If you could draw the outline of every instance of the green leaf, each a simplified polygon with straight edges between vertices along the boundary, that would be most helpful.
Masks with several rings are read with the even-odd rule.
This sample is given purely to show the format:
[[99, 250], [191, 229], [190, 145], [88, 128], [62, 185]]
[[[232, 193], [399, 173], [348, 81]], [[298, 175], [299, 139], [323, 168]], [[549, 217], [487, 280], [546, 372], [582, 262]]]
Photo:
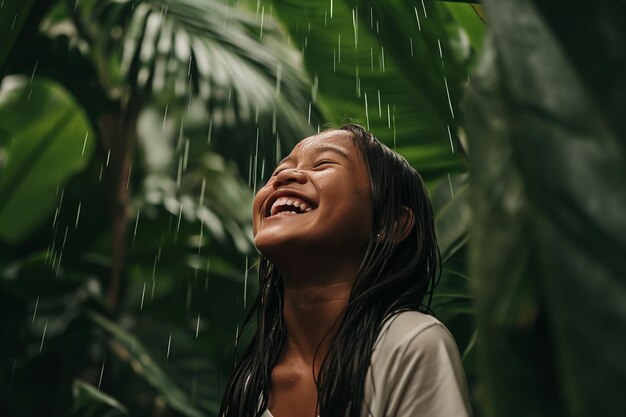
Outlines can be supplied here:
[[75, 380], [72, 391], [74, 399], [73, 410], [73, 415], [83, 417], [113, 417], [128, 416], [128, 410], [114, 398], [101, 391], [92, 385], [80, 380]]
[[6, 77], [0, 93], [0, 124], [8, 140], [6, 165], [0, 172], [0, 237], [12, 244], [20, 242], [49, 216], [60, 196], [59, 191], [67, 179], [84, 168], [91, 156], [95, 144], [96, 136], [84, 113], [67, 91], [54, 82], [35, 78], [30, 82], [23, 78]]
[[0, 46], [0, 74], [3, 73], [4, 62], [16, 41], [27, 18], [36, 0], [4, 0], [0, 9], [0, 39], [2, 39]]
[[[258, 121], [259, 115], [264, 115], [270, 123], [263, 123], [265, 130], [286, 139], [288, 144], [313, 132], [308, 117], [310, 99], [308, 83], [297, 52], [284, 41], [282, 34], [270, 17], [265, 19], [215, 0], [150, 0], [137, 3], [127, 1], [125, 6], [133, 5], [132, 15], [126, 28], [122, 48], [121, 75], [138, 90], [144, 90], [151, 93], [166, 93], [187, 104], [191, 95], [200, 97], [208, 107], [213, 128], [229, 127], [232, 131], [240, 122]], [[312, 121], [319, 121], [317, 109], [312, 107]], [[245, 141], [233, 144], [239, 149], [251, 140], [247, 135]]]
[[435, 213], [435, 223], [436, 233], [441, 253], [444, 260], [456, 253], [460, 247], [464, 246], [467, 240], [470, 221], [470, 211], [468, 197], [468, 178], [466, 173], [455, 177], [453, 181], [451, 177], [442, 180], [435, 190], [431, 199]]
[[[482, 398], [486, 416], [611, 416], [623, 414], [622, 392], [626, 382], [626, 332], [615, 330], [626, 328], [626, 264], [622, 261], [626, 248], [626, 187], [626, 157], [623, 134], [606, 115], [616, 114], [614, 107], [607, 111], [596, 103], [585, 78], [585, 66], [573, 65], [565, 50], [578, 46], [572, 36], [556, 36], [532, 1], [506, 0], [485, 0], [485, 6], [493, 32], [472, 80], [472, 90], [465, 106], [470, 140], [470, 188], [472, 215], [470, 275], [478, 280], [478, 308]], [[601, 68], [613, 59], [608, 50], [596, 48], [586, 50], [588, 60]], [[618, 14], [622, 6], [587, 2], [584, 13], [595, 15], [599, 8]], [[625, 94], [624, 85], [616, 85], [615, 97]]]
[[485, 25], [474, 5], [446, 2], [445, 4], [448, 10], [458, 25], [465, 33], [468, 37], [473, 49], [477, 52], [481, 51], [485, 29]]
[[155, 360], [149, 352], [137, 338], [127, 331], [115, 323], [96, 313], [90, 313], [89, 317], [96, 324], [111, 334], [116, 343], [116, 353], [123, 359], [129, 362], [134, 372], [143, 378], [158, 391], [164, 398], [168, 405], [178, 412], [189, 417], [203, 417], [206, 415], [194, 405], [194, 401], [177, 385], [165, 371]]
[[[396, 149], [424, 174], [426, 179], [437, 178], [450, 171], [463, 171], [463, 166], [457, 155], [462, 149], [451, 150], [456, 146], [456, 118], [461, 117], [457, 112], [460, 84], [465, 78], [465, 67], [457, 61], [451, 48], [452, 38], [443, 23], [451, 19], [444, 5], [427, 3], [425, 8], [402, 1], [353, 2], [346, 1], [322, 2], [315, 0], [298, 1], [276, 0], [273, 3], [289, 32], [303, 52], [306, 66], [314, 80], [314, 99], [318, 100], [328, 119], [336, 125], [355, 120], [368, 128], [391, 147]], [[440, 44], [443, 60], [440, 55]]]

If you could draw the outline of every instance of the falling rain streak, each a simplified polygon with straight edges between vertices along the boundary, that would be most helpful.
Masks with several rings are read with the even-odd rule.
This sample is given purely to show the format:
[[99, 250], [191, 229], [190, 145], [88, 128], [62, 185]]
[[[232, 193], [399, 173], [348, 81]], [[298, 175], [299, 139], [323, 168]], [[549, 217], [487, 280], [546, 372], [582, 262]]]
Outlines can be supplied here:
[[40, 345], [39, 352], [40, 354], [42, 351], [44, 342], [47, 329], [47, 327], [48, 321], [46, 320], [45, 322]]
[[35, 305], [32, 318], [31, 324], [34, 324], [35, 319], [38, 307], [39, 301], [39, 296], [37, 296]]
[[81, 206], [82, 203], [80, 201], [78, 205], [77, 212], [75, 222], [75, 229], [77, 229], [78, 224], [80, 215], [81, 207]]

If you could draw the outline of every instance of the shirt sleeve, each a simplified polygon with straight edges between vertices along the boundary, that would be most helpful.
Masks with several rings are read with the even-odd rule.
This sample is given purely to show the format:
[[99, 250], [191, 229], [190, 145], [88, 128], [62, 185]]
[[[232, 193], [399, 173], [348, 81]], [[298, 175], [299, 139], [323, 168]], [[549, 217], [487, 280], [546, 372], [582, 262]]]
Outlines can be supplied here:
[[436, 323], [415, 332], [409, 332], [395, 347], [391, 353], [384, 380], [387, 389], [379, 390], [388, 398], [379, 398], [384, 405], [383, 417], [471, 417], [471, 411], [465, 378], [460, 356], [453, 338], [443, 325]]
[[472, 415], [463, 367], [457, 346], [452, 336], [442, 323], [433, 317], [416, 312], [401, 313], [389, 321], [381, 333], [373, 353], [370, 369], [366, 379], [365, 398], [362, 416], [367, 417], [468, 417]]

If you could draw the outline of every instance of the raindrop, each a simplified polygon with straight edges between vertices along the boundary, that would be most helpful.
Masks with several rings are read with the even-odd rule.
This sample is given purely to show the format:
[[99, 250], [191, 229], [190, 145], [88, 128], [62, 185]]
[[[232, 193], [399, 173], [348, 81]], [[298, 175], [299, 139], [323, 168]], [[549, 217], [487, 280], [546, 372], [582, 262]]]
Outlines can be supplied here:
[[333, 14], [333, 0], [330, 0], [330, 16], [332, 20]]
[[152, 299], [154, 298], [155, 286], [156, 280], [155, 282], [156, 271], [156, 267], [159, 256], [159, 254], [158, 252], [156, 256], [155, 254], [155, 258], [153, 266], [152, 279], [151, 298]]
[[140, 306], [140, 311], [144, 310], [143, 309], [144, 299], [145, 297], [146, 283], [144, 280], [143, 286], [141, 299]]
[[183, 170], [186, 171], [187, 169], [187, 165], [189, 152], [189, 148], [190, 142], [188, 137], [185, 142], [185, 146], [183, 162]]
[[454, 149], [453, 142], [451, 134], [450, 126], [448, 125], [447, 124], [447, 129], [450, 143], [452, 152], [454, 155], [455, 150]]
[[316, 98], [319, 85], [319, 79], [317, 73], [314, 78], [314, 82], [312, 87], [312, 91], [311, 94], [313, 102], [316, 102]]
[[[16, 13], [13, 20], [11, 27], [11, 31], [12, 30], [14, 29], [14, 25], [15, 25], [18, 14]], [[332, 2], [332, 0], [331, 0], [331, 4]], [[332, 14], [331, 15], [332, 17]]]
[[367, 93], [364, 94], [365, 107], [366, 121], [367, 128], [369, 131], [370, 127], [369, 122], [368, 103], [367, 98]]
[[32, 319], [31, 324], [34, 324], [35, 319], [37, 311], [39, 300], [39, 296], [37, 296], [35, 305]]
[[260, 33], [260, 39], [262, 39], [263, 32], [264, 20], [264, 5], [261, 10], [261, 16]]
[[200, 322], [200, 315], [199, 313], [197, 319], [196, 329], [195, 336], [197, 340], [198, 338]]
[[40, 346], [39, 353], [43, 352], [42, 351], [43, 346], [47, 329], [47, 325], [48, 321], [46, 320], [44, 327], [41, 341]]
[[57, 266], [56, 274], [57, 278], [59, 273], [61, 262], [61, 260], [65, 245], [68, 231], [68, 226], [66, 226], [65, 232], [62, 245], [60, 250], [59, 255]]
[[38, 65], [38, 61], [37, 59], [32, 73], [30, 78], [30, 82], [32, 82]]
[[421, 23], [420, 21], [418, 12], [417, 7], [414, 7], [415, 14], [418, 26], [419, 31], [421, 31]]
[[53, 221], [52, 227], [54, 230], [58, 216], [59, 213], [62, 205], [64, 194], [64, 189], [62, 189], [61, 192], [61, 196], [60, 198], [58, 207], [57, 207]]
[[421, 2], [425, 16], [427, 19], [427, 14], [426, 9], [424, 4], [424, 0], [421, 0]]
[[449, 185], [450, 190], [451, 194], [451, 198], [454, 199], [454, 193], [452, 185], [450, 173], [448, 172], [447, 174]]
[[414, 55], [413, 40], [411, 36], [410, 39], [410, 44], [411, 56], [413, 57]]
[[182, 215], [183, 210], [184, 200], [181, 200], [180, 204], [180, 208], [178, 217], [178, 221], [177, 225], [176, 234], [178, 234], [180, 227]]
[[82, 156], [84, 155], [86, 144], [88, 137], [89, 132], [87, 131], [85, 136], [83, 145], [81, 155]]
[[308, 107], [308, 123], [310, 126], [311, 122], [311, 109], [312, 105], [310, 100], [309, 102]]
[[182, 174], [182, 167], [183, 157], [181, 156], [179, 157], [177, 173], [176, 185], [177, 191], [180, 187]]
[[201, 190], [199, 200], [199, 206], [203, 206], [204, 196], [206, 188], [206, 177], [203, 177], [201, 185]]
[[164, 114], [162, 126], [162, 130], [166, 129], [165, 128], [166, 121], [168, 109], [168, 104], [166, 104]]
[[79, 220], [79, 219], [81, 208], [81, 202], [79, 202], [77, 210], [76, 218], [75, 223], [75, 228], [76, 230]]
[[341, 60], [341, 35], [339, 32], [338, 37], [338, 61], [340, 64]]
[[110, 152], [110, 148], [107, 153], [107, 157], [105, 166], [108, 167], [110, 158], [111, 150]]
[[137, 232], [138, 224], [140, 213], [140, 209], [138, 209], [135, 223], [133, 235], [132, 245], [134, 246], [135, 242], [135, 240]]
[[353, 28], [354, 34], [355, 46], [355, 50], [358, 49], [358, 19], [357, 21], [358, 15], [358, 7], [354, 9], [353, 8], [352, 13]]
[[378, 88], [377, 92], [378, 100], [379, 118], [382, 118], [381, 98], [380, 90]]
[[209, 144], [211, 143], [212, 131], [212, 120], [209, 121], [209, 126], [207, 140], [207, 144]]
[[385, 70], [385, 61], [384, 52], [384, 48], [385, 47], [381, 46], [381, 59], [382, 71], [384, 74]]
[[251, 155], [250, 154], [249, 158], [248, 183], [248, 187], [251, 187], [252, 185], [252, 164], [253, 156]]
[[103, 360], [103, 364], [102, 365], [97, 388], [99, 391], [100, 389], [103, 377], [104, 367], [105, 369], [106, 356]]
[[257, 181], [258, 155], [259, 144], [260, 132], [260, 128], [257, 128], [256, 142], [255, 149], [254, 162], [253, 183], [254, 184], [253, 189], [253, 195], [257, 194], [256, 193]]
[[171, 346], [171, 340], [172, 336], [170, 331], [168, 342], [166, 357], [166, 359], [169, 359], [170, 352]]
[[453, 107], [451, 101], [448, 85], [446, 77], [444, 75], [444, 80], [446, 91], [448, 102], [452, 118], [454, 119], [455, 117]]
[[181, 119], [181, 122], [179, 128], [179, 133], [177, 141], [176, 150], [180, 150], [183, 136], [184, 119]]

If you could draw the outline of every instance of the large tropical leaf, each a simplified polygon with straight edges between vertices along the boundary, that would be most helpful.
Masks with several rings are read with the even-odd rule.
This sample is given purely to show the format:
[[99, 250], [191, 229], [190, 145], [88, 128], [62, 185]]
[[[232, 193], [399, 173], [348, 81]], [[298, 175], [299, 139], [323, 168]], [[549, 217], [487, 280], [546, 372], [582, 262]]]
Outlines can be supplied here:
[[[315, 106], [311, 107], [310, 90], [297, 51], [289, 47], [271, 19], [264, 19], [220, 1], [178, 0], [149, 0], [141, 2], [124, 2], [127, 8], [132, 6], [132, 13], [124, 35], [121, 62], [121, 75], [136, 88], [159, 94], [167, 93], [185, 104], [195, 95], [205, 100], [208, 110], [207, 128], [211, 124], [215, 137], [220, 138], [219, 129], [226, 127], [232, 131], [239, 124], [246, 123], [258, 125], [244, 136], [234, 135], [218, 145], [232, 156], [241, 154], [241, 150], [250, 148], [256, 128], [261, 129], [261, 138], [279, 138], [285, 146], [292, 146], [296, 140], [313, 132], [309, 121], [318, 122], [319, 116]], [[268, 155], [275, 153], [273, 140], [265, 146]]]
[[[482, 337], [480, 343], [482, 398], [486, 416], [613, 416], [623, 414], [622, 388], [626, 385], [626, 334], [622, 329], [626, 328], [626, 265], [622, 259], [626, 249], [626, 186], [626, 150], [623, 132], [615, 127], [623, 123], [623, 109], [614, 107], [620, 102], [609, 98], [625, 97], [620, 74], [612, 92], [594, 90], [594, 85], [608, 85], [610, 80], [595, 80], [596, 67], [605, 68], [619, 56], [626, 37], [623, 29], [624, 7], [614, 2], [589, 3], [573, 11], [572, 22], [602, 15], [607, 19], [592, 19], [589, 29], [603, 34], [607, 26], [617, 29], [611, 32], [619, 41], [611, 45], [602, 45], [597, 35], [590, 36], [588, 45], [580, 46], [578, 31], [559, 30], [564, 26], [549, 26], [542, 11], [533, 1], [484, 0], [493, 35], [472, 79], [472, 91], [466, 106], [470, 140], [471, 201], [473, 214], [471, 252], [471, 275], [478, 280], [478, 314]], [[598, 104], [598, 95], [607, 99]], [[568, 54], [575, 49], [575, 60]]]
[[274, 0], [277, 10], [290, 33], [303, 51], [307, 68], [314, 79], [314, 88], [328, 118], [337, 124], [353, 119], [358, 120], [403, 155], [430, 180], [448, 172], [463, 170], [461, 162], [456, 154], [464, 152], [458, 145], [456, 129], [460, 115], [458, 108], [459, 91], [468, 69], [465, 65], [469, 52], [469, 44], [461, 42], [459, 27], [449, 28], [453, 20], [444, 5], [429, 2], [381, 1], [370, 2], [340, 1], [333, 2]]
[[178, 385], [136, 337], [115, 323], [96, 313], [90, 313], [89, 316], [94, 323], [108, 332], [112, 336], [114, 351], [120, 358], [129, 362], [134, 372], [143, 378], [161, 394], [169, 406], [183, 415], [190, 417], [201, 417], [205, 414]]
[[0, 172], [0, 236], [6, 241], [13, 244], [20, 242], [52, 212], [55, 204], [60, 198], [59, 193], [65, 181], [73, 174], [82, 170], [91, 156], [95, 141], [93, 130], [84, 113], [68, 92], [54, 82], [35, 78], [29, 82], [26, 78], [5, 78], [0, 97], [0, 134], [5, 140], [6, 164]]

